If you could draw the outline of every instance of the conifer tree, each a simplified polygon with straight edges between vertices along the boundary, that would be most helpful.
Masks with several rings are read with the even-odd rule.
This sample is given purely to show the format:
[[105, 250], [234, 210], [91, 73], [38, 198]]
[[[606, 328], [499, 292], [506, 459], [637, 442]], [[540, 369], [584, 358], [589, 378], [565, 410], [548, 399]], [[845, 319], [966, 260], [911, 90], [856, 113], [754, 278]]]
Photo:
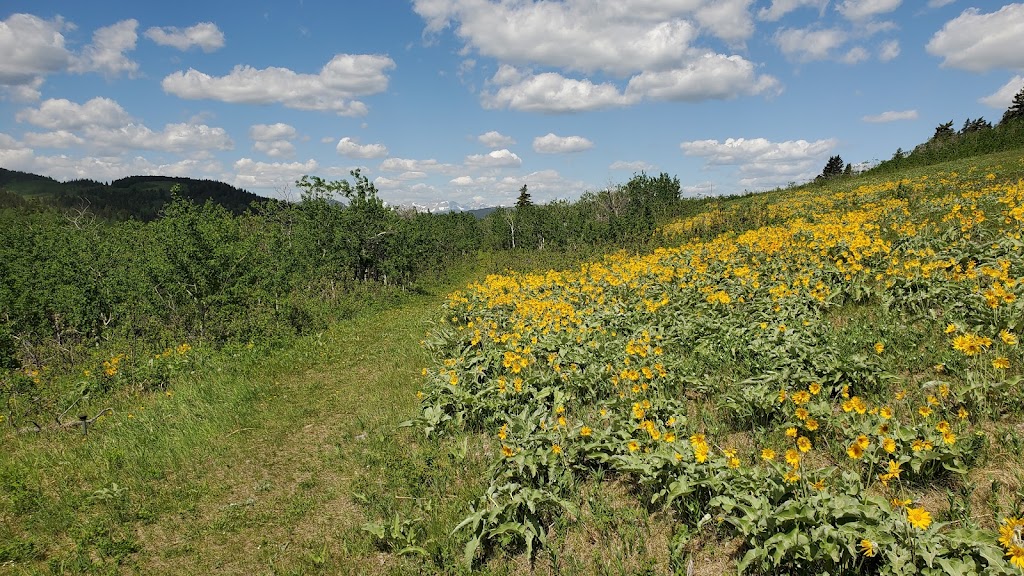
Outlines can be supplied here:
[[1009, 107], [1004, 114], [1000, 122], [1000, 125], [1004, 125], [1011, 121], [1024, 118], [1024, 87], [1022, 87], [1020, 91], [1015, 95]]

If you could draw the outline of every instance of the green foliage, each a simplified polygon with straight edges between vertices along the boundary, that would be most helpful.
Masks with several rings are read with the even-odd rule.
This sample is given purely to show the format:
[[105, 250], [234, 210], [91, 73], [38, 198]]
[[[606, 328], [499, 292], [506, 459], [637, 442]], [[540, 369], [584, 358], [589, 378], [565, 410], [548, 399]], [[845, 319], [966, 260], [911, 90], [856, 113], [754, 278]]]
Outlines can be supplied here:
[[1010, 105], [1001, 119], [999, 125], [1002, 126], [1019, 120], [1024, 117], [1024, 86], [1014, 97]]

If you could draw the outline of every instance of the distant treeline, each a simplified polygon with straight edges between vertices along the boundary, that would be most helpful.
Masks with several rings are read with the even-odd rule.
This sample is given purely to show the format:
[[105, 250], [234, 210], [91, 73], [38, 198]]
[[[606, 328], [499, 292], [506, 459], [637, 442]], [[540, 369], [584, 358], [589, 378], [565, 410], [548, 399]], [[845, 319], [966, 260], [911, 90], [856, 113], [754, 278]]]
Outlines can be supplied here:
[[967, 118], [960, 129], [956, 129], [952, 120], [937, 127], [932, 137], [909, 152], [899, 149], [893, 155], [891, 159], [879, 163], [871, 172], [891, 172], [903, 170], [911, 167], [924, 166], [998, 152], [1021, 148], [1024, 144], [1024, 117], [1008, 114], [1014, 110], [1011, 108], [1000, 123], [994, 126], [982, 118], [973, 119]]
[[[180, 184], [154, 220], [104, 218], [87, 205], [53, 206], [0, 192], [0, 368], [71, 366], [85, 354], [114, 345], [156, 350], [177, 342], [199, 340], [218, 343], [272, 340], [318, 328], [350, 312], [366, 295], [398, 290], [417, 290], [425, 279], [441, 276], [475, 258], [480, 251], [514, 250], [513, 254], [640, 246], [650, 241], [657, 224], [694, 210], [699, 201], [680, 199], [679, 180], [664, 173], [654, 178], [641, 173], [625, 184], [585, 195], [578, 201], [533, 205], [524, 185], [517, 207], [497, 209], [481, 220], [468, 213], [433, 214], [388, 208], [367, 178], [355, 170], [353, 182], [302, 178], [302, 202], [254, 201], [241, 214], [213, 201], [197, 202], [182, 195]], [[130, 178], [110, 184], [109, 189], [138, 190], [139, 181]]]
[[[162, 208], [171, 201], [171, 187], [178, 185], [178, 196], [200, 203], [211, 199], [233, 214], [241, 214], [256, 202], [265, 201], [262, 197], [219, 181], [163, 176], [133, 176], [115, 180], [108, 184], [88, 179], [73, 180], [62, 183], [47, 177], [0, 168], [0, 188], [19, 196], [30, 198], [60, 208], [86, 210], [93, 214], [104, 218], [121, 220], [134, 219], [149, 221], [158, 217]], [[0, 198], [0, 207], [10, 205], [12, 199], [6, 196]]]

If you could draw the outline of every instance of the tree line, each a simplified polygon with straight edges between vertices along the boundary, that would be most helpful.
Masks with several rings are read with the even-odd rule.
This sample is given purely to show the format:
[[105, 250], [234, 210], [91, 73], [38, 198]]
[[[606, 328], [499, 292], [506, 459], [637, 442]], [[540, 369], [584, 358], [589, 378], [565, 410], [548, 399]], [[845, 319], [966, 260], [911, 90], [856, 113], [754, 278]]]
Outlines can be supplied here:
[[71, 366], [96, 351], [118, 346], [157, 350], [177, 342], [200, 340], [215, 344], [275, 340], [319, 328], [351, 312], [369, 295], [386, 298], [388, 293], [422, 289], [425, 283], [476, 258], [479, 251], [509, 251], [513, 256], [535, 251], [568, 251], [606, 247], [639, 247], [649, 242], [658, 224], [687, 211], [688, 202], [680, 199], [679, 180], [666, 174], [634, 176], [628, 183], [585, 194], [579, 201], [534, 204], [524, 184], [516, 206], [497, 209], [481, 220], [468, 213], [426, 213], [386, 206], [372, 182], [357, 169], [350, 180], [329, 181], [309, 175], [295, 183], [302, 194], [299, 202], [261, 201], [239, 213], [212, 201], [199, 202], [182, 196], [178, 187], [153, 221], [101, 217], [84, 204], [73, 208], [33, 201], [0, 190], [0, 371], [42, 366]]

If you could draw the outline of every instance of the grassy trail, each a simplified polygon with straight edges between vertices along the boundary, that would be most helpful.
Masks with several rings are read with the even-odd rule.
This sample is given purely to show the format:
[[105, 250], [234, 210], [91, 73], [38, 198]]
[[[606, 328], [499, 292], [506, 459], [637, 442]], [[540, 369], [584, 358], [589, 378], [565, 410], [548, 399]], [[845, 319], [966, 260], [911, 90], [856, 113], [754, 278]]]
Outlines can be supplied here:
[[[240, 358], [229, 373], [214, 368], [156, 398], [136, 398], [85, 439], [63, 435], [3, 436], [10, 449], [0, 458], [0, 473], [6, 487], [0, 506], [0, 573], [76, 573], [217, 574], [359, 573], [400, 571], [376, 551], [372, 538], [360, 529], [369, 501], [390, 506], [373, 493], [390, 490], [398, 500], [403, 496], [384, 484], [397, 481], [389, 471], [402, 466], [403, 451], [393, 448], [397, 423], [414, 415], [420, 370], [427, 360], [419, 342], [439, 308], [440, 296], [415, 297], [399, 308], [361, 315], [281, 352], [258, 358]], [[354, 491], [365, 503], [353, 502]]]

